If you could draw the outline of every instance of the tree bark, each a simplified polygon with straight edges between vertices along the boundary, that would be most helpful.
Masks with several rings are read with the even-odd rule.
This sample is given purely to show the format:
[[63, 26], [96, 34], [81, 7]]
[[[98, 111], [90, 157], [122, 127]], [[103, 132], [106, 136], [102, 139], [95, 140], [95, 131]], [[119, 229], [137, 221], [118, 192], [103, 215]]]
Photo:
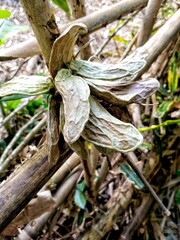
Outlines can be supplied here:
[[55, 21], [55, 18], [50, 6], [49, 0], [44, 1], [38, 0], [30, 0], [32, 1], [25, 0], [21, 0], [22, 5], [30, 23], [37, 40], [42, 52], [44, 58], [46, 62], [46, 64], [48, 64], [50, 56], [51, 49], [54, 41], [59, 35], [59, 30]]
[[[85, 16], [86, 16], [85, 1], [86, 0], [68, 0], [71, 9], [73, 20], [75, 20], [81, 18]], [[81, 59], [86, 60], [88, 60], [90, 58], [91, 54], [91, 49], [90, 45], [87, 45], [80, 53], [80, 55]], [[87, 43], [88, 43], [90, 39], [89, 40], [89, 35], [83, 35], [78, 37], [77, 45], [81, 48]]]
[[47, 148], [46, 146], [43, 146], [32, 158], [27, 160], [23, 165], [12, 174], [8, 180], [4, 183], [0, 189], [0, 207], [1, 211], [0, 216], [0, 232], [4, 230], [5, 228], [14, 218], [26, 205], [43, 186], [58, 169], [67, 159], [72, 153], [72, 152], [68, 147], [60, 157], [56, 165], [53, 165], [48, 161]]

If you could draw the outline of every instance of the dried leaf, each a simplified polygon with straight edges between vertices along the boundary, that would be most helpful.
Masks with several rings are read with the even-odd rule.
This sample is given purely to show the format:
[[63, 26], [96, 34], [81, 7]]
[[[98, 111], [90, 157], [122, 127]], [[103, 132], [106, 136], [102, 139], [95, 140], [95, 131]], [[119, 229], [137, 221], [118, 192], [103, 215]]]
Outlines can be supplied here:
[[90, 92], [88, 85], [81, 77], [72, 75], [70, 70], [66, 69], [61, 69], [58, 73], [55, 78], [55, 85], [58, 91], [61, 95], [63, 100], [64, 106], [64, 111], [65, 121], [63, 130], [63, 134], [66, 142], [70, 144], [74, 143], [80, 136], [80, 135], [83, 130], [85, 125], [89, 118], [90, 106], [89, 100]]
[[28, 96], [32, 96], [37, 95], [48, 93], [50, 92], [50, 90], [54, 88], [54, 86], [51, 80], [51, 78], [49, 78], [41, 76], [23, 76], [19, 77], [16, 77], [9, 81], [3, 84], [0, 88], [0, 99], [2, 99], [7, 97], [16, 95], [20, 95], [24, 96], [24, 95]]
[[94, 95], [112, 104], [119, 105], [123, 106], [133, 102], [138, 102], [143, 99], [145, 99], [153, 94], [159, 87], [159, 82], [155, 79], [151, 78], [143, 80], [134, 82], [126, 86], [106, 86], [106, 81], [104, 81], [104, 86], [102, 85], [98, 86], [98, 80], [96, 80], [96, 84], [92, 83], [91, 80], [86, 79], [88, 83], [93, 94]]
[[[71, 146], [69, 147], [83, 159], [87, 159], [88, 157], [85, 145], [85, 140], [81, 137], [73, 143], [68, 145]], [[60, 110], [60, 128], [63, 134], [64, 134], [63, 130], [64, 128], [65, 120], [64, 109], [64, 105], [65, 104], [61, 103]]]
[[52, 162], [56, 163], [60, 155], [59, 142], [60, 133], [59, 130], [59, 114], [60, 104], [56, 98], [52, 97], [49, 102], [48, 109], [48, 113], [47, 132], [47, 139], [48, 155], [48, 159], [51, 163]]
[[[144, 67], [146, 63], [147, 51], [143, 47], [136, 49], [132, 54], [125, 59], [119, 64], [105, 64], [80, 60], [71, 61], [70, 66], [70, 70], [71, 68], [74, 72], [76, 74], [86, 78], [91, 79], [92, 83], [95, 83], [96, 83], [98, 79], [99, 85], [104, 85], [104, 81], [106, 81], [106, 85], [109, 86], [113, 86], [118, 84], [118, 86], [122, 85], [126, 85], [133, 81], [137, 75], [138, 72]], [[95, 78], [95, 82], [94, 81]]]
[[128, 123], [125, 123], [112, 116], [109, 112], [106, 111], [99, 102], [92, 97], [90, 97], [90, 108], [91, 108], [89, 120], [86, 124], [85, 128], [81, 135], [86, 140], [94, 144], [104, 148], [108, 148], [113, 149], [117, 151], [124, 152], [132, 151], [135, 149], [142, 143], [143, 139], [142, 135], [139, 132], [134, 126]]
[[55, 41], [53, 45], [50, 57], [49, 67], [49, 71], [50, 71], [52, 77], [54, 78], [59, 69], [61, 69], [64, 65], [69, 64], [73, 57], [73, 49], [78, 37], [79, 37], [80, 34], [84, 34], [88, 32], [86, 25], [85, 25], [82, 23], [74, 23], [65, 30]]

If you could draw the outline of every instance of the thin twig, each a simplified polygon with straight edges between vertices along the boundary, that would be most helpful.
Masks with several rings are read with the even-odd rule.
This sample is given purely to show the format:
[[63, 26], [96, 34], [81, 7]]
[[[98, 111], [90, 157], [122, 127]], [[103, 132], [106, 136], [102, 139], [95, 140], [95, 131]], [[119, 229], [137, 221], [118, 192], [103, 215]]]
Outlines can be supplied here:
[[[33, 239], [43, 228], [47, 222], [54, 214], [57, 210], [57, 208], [59, 208], [66, 199], [72, 192], [80, 175], [82, 171], [82, 169], [80, 166], [77, 170], [72, 172], [74, 173], [69, 174], [68, 178], [66, 180], [59, 188], [53, 197], [55, 201], [55, 205], [56, 205], [51, 212], [48, 212], [42, 215], [34, 221], [33, 221], [26, 225], [26, 226], [20, 233], [17, 237], [16, 240], [22, 240], [24, 235], [24, 234], [30, 238]], [[31, 223], [35, 222], [34, 223], [34, 224]]]
[[153, 202], [153, 198], [150, 193], [143, 198], [143, 199], [140, 205], [136, 210], [135, 214], [133, 218], [129, 224], [127, 226], [122, 232], [118, 240], [130, 240], [134, 234], [134, 232], [138, 229], [145, 217], [151, 206]]
[[170, 216], [171, 213], [170, 212], [164, 205], [158, 196], [149, 183], [139, 170], [134, 163], [128, 154], [124, 154], [128, 157], [127, 158], [126, 160], [128, 163], [132, 168], [144, 184], [152, 195], [161, 208], [163, 212], [164, 215], [166, 216]]
[[44, 112], [45, 112], [44, 108], [43, 110], [41, 110], [32, 117], [24, 126], [20, 129], [19, 130], [13, 138], [9, 144], [6, 148], [2, 155], [1, 154], [0, 163], [0, 172], [2, 171], [1, 168], [3, 166], [1, 166], [5, 160], [9, 152], [10, 150], [11, 152], [11, 150], [19, 138], [25, 129], [31, 125], [37, 117], [38, 117]]
[[18, 67], [13, 75], [13, 76], [8, 79], [9, 80], [13, 79], [21, 69], [23, 65], [29, 61], [29, 58], [24, 60], [23, 58], [23, 62], [22, 60], [18, 65]]
[[126, 57], [131, 50], [133, 46], [137, 40], [139, 33], [140, 32], [137, 32], [131, 41], [128, 45], [128, 46], [124, 52], [123, 53], [119, 61], [120, 62]]
[[26, 106], [27, 106], [27, 104], [31, 101], [35, 100], [36, 97], [31, 97], [27, 99], [17, 106], [17, 108], [13, 111], [6, 117], [5, 117], [1, 123], [0, 122], [0, 127], [1, 127], [5, 124], [13, 117], [14, 117], [15, 113], [16, 115], [17, 113], [18, 112]]
[[131, 19], [133, 17], [140, 11], [138, 9], [136, 12], [132, 14], [132, 16], [125, 20], [123, 24], [122, 22], [122, 25], [118, 26], [119, 24], [119, 23], [118, 21], [117, 28], [115, 30], [107, 39], [102, 45], [96, 52], [94, 55], [97, 56], [100, 54], [105, 47], [110, 41], [118, 32], [118, 31], [124, 27]]
[[[170, 209], [172, 204], [173, 204], [175, 193], [177, 191], [174, 190], [171, 195], [168, 203], [168, 207], [166, 208]], [[164, 226], [165, 226], [167, 220], [167, 216], [163, 216], [163, 217], [160, 228], [161, 228], [161, 232], [162, 231], [164, 230]]]
[[98, 192], [100, 187], [101, 187], [101, 185], [104, 181], [108, 173], [109, 168], [109, 164], [107, 158], [109, 156], [105, 157], [104, 157], [100, 170], [100, 171], [97, 182], [96, 181], [95, 189], [96, 193]]
[[21, 143], [19, 144], [17, 148], [12, 151], [12, 152], [6, 159], [2, 164], [0, 167], [0, 174], [7, 169], [7, 168], [12, 160], [16, 157], [17, 157], [17, 156], [21, 150], [23, 150], [24, 147], [33, 139], [35, 134], [46, 124], [46, 116], [31, 130]]

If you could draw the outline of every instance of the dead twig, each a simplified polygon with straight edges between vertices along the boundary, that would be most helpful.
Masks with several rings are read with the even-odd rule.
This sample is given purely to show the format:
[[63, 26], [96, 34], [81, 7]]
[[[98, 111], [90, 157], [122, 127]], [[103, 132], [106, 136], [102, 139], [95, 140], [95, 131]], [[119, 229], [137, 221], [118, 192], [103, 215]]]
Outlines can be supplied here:
[[135, 215], [131, 221], [123, 231], [120, 236], [118, 240], [128, 240], [132, 239], [133, 236], [135, 231], [139, 228], [146, 215], [150, 208], [153, 202], [153, 198], [149, 193], [148, 195], [144, 197], [140, 205], [136, 210]]
[[[45, 112], [44, 108], [43, 110], [41, 110], [32, 117], [22, 128], [18, 130], [18, 131], [13, 138], [9, 144], [6, 148], [1, 156], [0, 161], [0, 172], [2, 173], [4, 170], [5, 169], [4, 166], [3, 167], [6, 158], [8, 155], [8, 154], [11, 150], [19, 138], [26, 128], [28, 128], [35, 120], [36, 119], [44, 112]], [[5, 165], [8, 166], [6, 163]]]
[[39, 132], [46, 123], [46, 115], [31, 131], [27, 134], [23, 140], [9, 155], [4, 161], [1, 165], [0, 168], [0, 174], [4, 174], [3, 173], [7, 168], [10, 164], [13, 159], [17, 157], [17, 156], [23, 149], [34, 137], [37, 132]]
[[[124, 0], [120, 2], [115, 4], [105, 9], [100, 10], [87, 16], [83, 17], [72, 22], [70, 24], [80, 22], [85, 24], [90, 32], [92, 32], [108, 24], [109, 23], [121, 18], [123, 16], [139, 8], [141, 8], [147, 4], [148, 0]], [[2, 49], [0, 52], [0, 61], [4, 61], [17, 58], [23, 58], [35, 55], [41, 53], [40, 49], [35, 38], [29, 40], [19, 44], [14, 47], [11, 47], [6, 49]], [[60, 27], [61, 32], [69, 26], [69, 23], [64, 26]], [[45, 15], [44, 14], [43, 18], [47, 24], [47, 19]], [[49, 48], [45, 48], [47, 52]], [[39, 35], [41, 36], [45, 34], [44, 33]], [[53, 39], [53, 37], [51, 38], [49, 39]]]
[[119, 21], [115, 30], [107, 39], [95, 53], [94, 56], [98, 56], [110, 41], [118, 32], [118, 31], [124, 27], [132, 18], [133, 17], [140, 11], [139, 10], [135, 11], [135, 13], [134, 13], [120, 25], [119, 26]]
[[[71, 5], [73, 20], [78, 19], [82, 17], [86, 16], [85, 1], [83, 0], [68, 0], [70, 7]], [[85, 44], [90, 42], [90, 40], [89, 35], [81, 35], [83, 36], [79, 36], [77, 43], [77, 44], [81, 49], [80, 53], [81, 59], [88, 60], [90, 58], [91, 54], [91, 49], [90, 44], [87, 45]], [[85, 45], [87, 46], [85, 48], [81, 48]]]
[[134, 163], [131, 158], [128, 154], [126, 154], [127, 158], [126, 160], [128, 163], [132, 168], [144, 184], [148, 190], [154, 198], [159, 205], [162, 210], [164, 215], [166, 216], [170, 216], [171, 213], [170, 212], [164, 205], [158, 196], [149, 183], [139, 170]]
[[22, 103], [17, 106], [16, 109], [9, 114], [8, 115], [8, 116], [4, 118], [2, 122], [0, 123], [0, 127], [2, 127], [4, 125], [12, 118], [22, 109], [28, 105], [28, 103], [36, 99], [36, 97], [32, 97], [28, 98], [23, 101], [22, 102]]
[[55, 205], [54, 209], [50, 212], [44, 214], [38, 218], [29, 223], [20, 233], [15, 239], [18, 240], [24, 240], [24, 235], [30, 237], [28, 238], [32, 239], [38, 235], [38, 234], [43, 228], [48, 221], [54, 214], [57, 210], [57, 208], [61, 206], [62, 204], [71, 193], [74, 188], [79, 177], [82, 171], [82, 169], [81, 167], [77, 169], [72, 173], [71, 173], [64, 183], [61, 185], [53, 197], [55, 201]]

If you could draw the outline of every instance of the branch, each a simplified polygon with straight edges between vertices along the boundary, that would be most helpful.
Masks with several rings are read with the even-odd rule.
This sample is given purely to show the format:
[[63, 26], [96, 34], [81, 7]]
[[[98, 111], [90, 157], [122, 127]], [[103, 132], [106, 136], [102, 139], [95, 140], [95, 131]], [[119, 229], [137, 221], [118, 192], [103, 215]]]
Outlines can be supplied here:
[[142, 23], [142, 26], [139, 35], [137, 43], [138, 47], [139, 46], [143, 45], [149, 38], [153, 29], [154, 24], [156, 20], [158, 12], [162, 2], [162, 0], [157, 1], [155, 0], [149, 0], [147, 7], [147, 8], [144, 19]]
[[51, 164], [48, 160], [47, 151], [47, 146], [43, 146], [33, 157], [29, 159], [9, 177], [9, 179], [1, 186], [0, 191], [0, 207], [1, 211], [0, 218], [0, 232], [5, 229], [5, 228], [36, 194], [50, 178], [57, 170], [67, 159], [71, 155], [72, 151], [68, 148], [64, 149], [63, 153], [60, 157], [56, 165]]
[[148, 52], [148, 56], [146, 60], [146, 64], [144, 68], [139, 72], [136, 79], [140, 78], [140, 77], [151, 65], [156, 59], [159, 55], [166, 47], [180, 32], [180, 8], [163, 26], [159, 29], [157, 33], [148, 40], [148, 41], [142, 46], [146, 48]]
[[[102, 27], [107, 25], [107, 24], [112, 22], [133, 11], [145, 6], [147, 4], [148, 0], [124, 0], [111, 6], [105, 9], [100, 10], [87, 16], [81, 18], [69, 24], [64, 25], [60, 28], [61, 32], [69, 25], [75, 22], [80, 22], [85, 24], [90, 32], [97, 30]], [[10, 60], [15, 58], [22, 57], [22, 58], [32, 56], [41, 53], [38, 45], [36, 39], [33, 38], [23, 43], [17, 44], [15, 47], [12, 47], [5, 49], [0, 50], [0, 61]], [[42, 38], [43, 34], [42, 34], [38, 37]], [[22, 45], [23, 44], [24, 47], [22, 51]], [[49, 51], [52, 48], [48, 47]], [[32, 51], [28, 51], [29, 48]], [[51, 41], [49, 44], [51, 45]], [[31, 2], [30, 0], [29, 3]]]
[[48, 0], [47, 1], [33, 0], [30, 1], [26, 0], [21, 0], [24, 10], [25, 11], [32, 28], [37, 40], [40, 47], [45, 60], [48, 65], [52, 46], [54, 41], [59, 35], [59, 30], [56, 24], [54, 16]]
[[[84, 0], [68, 0], [70, 7], [71, 5], [73, 20], [78, 19], [83, 17], [86, 16], [86, 12]], [[89, 36], [87, 35], [81, 35], [83, 36], [79, 36], [77, 43], [77, 44], [81, 50], [80, 54], [81, 58], [81, 59], [88, 60], [92, 54], [91, 53], [91, 49], [90, 45], [87, 45], [86, 48], [82, 49], [82, 47], [90, 41]]]

